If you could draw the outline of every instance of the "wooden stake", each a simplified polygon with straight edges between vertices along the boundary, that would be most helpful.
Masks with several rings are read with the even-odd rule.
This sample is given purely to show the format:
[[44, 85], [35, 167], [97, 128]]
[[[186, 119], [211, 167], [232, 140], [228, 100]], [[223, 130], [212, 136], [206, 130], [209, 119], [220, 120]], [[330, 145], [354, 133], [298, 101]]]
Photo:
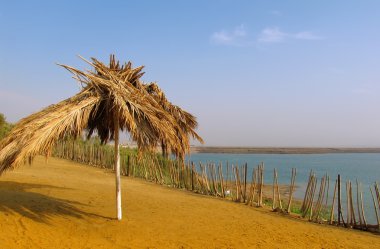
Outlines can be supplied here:
[[375, 214], [376, 216], [378, 229], [380, 230], [380, 222], [377, 208], [374, 195], [371, 187], [370, 186], [370, 190], [374, 206]]
[[318, 193], [318, 198], [316, 204], [315, 211], [313, 219], [318, 222], [319, 221], [319, 217], [321, 210], [324, 197], [326, 181], [326, 175], [324, 175], [321, 180], [319, 194]]
[[346, 217], [347, 225], [352, 223], [352, 219], [350, 206], [349, 197], [349, 183], [347, 180], [346, 185], [346, 207], [347, 205]]
[[380, 193], [379, 188], [377, 182], [375, 182], [375, 190], [377, 198], [378, 204], [379, 210], [380, 208]]
[[305, 209], [308, 201], [308, 197], [310, 190], [310, 186], [312, 182], [312, 178], [313, 172], [311, 169], [308, 180], [308, 184], [306, 188], [304, 197], [303, 202], [301, 208], [301, 212], [304, 212]]
[[356, 178], [357, 193], [357, 207], [359, 219], [360, 227], [362, 230], [362, 219], [360, 210], [359, 191], [359, 184]]
[[354, 228], [356, 225], [355, 208], [354, 209], [352, 194], [352, 185], [350, 180], [349, 183], [349, 191], [350, 205], [352, 220], [351, 219], [351, 224]]
[[274, 168], [273, 173], [273, 181], [272, 196], [272, 210], [276, 209], [275, 208], [275, 178], [276, 176], [275, 171], [276, 171]]
[[244, 168], [244, 190], [243, 201], [245, 204], [247, 197], [247, 163], [245, 163]]
[[310, 210], [309, 221], [311, 220], [313, 213], [314, 198], [317, 184], [317, 179], [314, 175], [314, 182], [311, 195], [310, 202], [309, 207], [310, 205]]
[[289, 199], [288, 203], [287, 212], [290, 213], [292, 200], [294, 190], [296, 175], [296, 171], [295, 167], [294, 170], [292, 167], [292, 174], [290, 187], [289, 194]]
[[259, 188], [258, 192], [259, 190], [258, 197], [258, 206], [260, 207], [262, 206], [263, 192], [263, 187], [264, 185], [263, 180], [264, 182], [263, 178], [264, 179], [263, 173], [264, 167], [263, 161], [258, 167], [259, 173]]
[[363, 222], [366, 229], [368, 228], [367, 224], [364, 210], [363, 199], [362, 191], [361, 182], [360, 185], [360, 193], [361, 207]]
[[338, 225], [340, 225], [341, 221], [341, 183], [340, 174], [338, 174]]
[[257, 169], [254, 169], [252, 173], [252, 178], [250, 187], [250, 191], [249, 196], [247, 202], [247, 206], [249, 203], [252, 207], [253, 205], [255, 195], [256, 187], [257, 171]]
[[276, 169], [275, 171], [276, 186], [277, 192], [277, 197], [279, 204], [280, 209], [282, 210], [282, 205], [280, 193], [278, 182], [278, 177]]
[[121, 197], [121, 193], [120, 174], [120, 159], [119, 138], [119, 115], [118, 111], [115, 112], [114, 123], [114, 129], [115, 135], [114, 133], [114, 138], [115, 148], [114, 146], [115, 154], [115, 168], [116, 188], [116, 199], [117, 215], [117, 219], [120, 220], [122, 219]]
[[235, 201], [236, 201], [240, 202], [241, 198], [240, 183], [240, 173], [238, 164], [234, 166], [233, 166], [235, 181], [236, 196]]
[[330, 224], [332, 224], [334, 220], [334, 211], [335, 201], [337, 186], [337, 181], [336, 179], [335, 184], [333, 198], [331, 207], [330, 216]]
[[191, 170], [191, 190], [194, 191], [194, 176], [195, 166], [193, 162], [191, 162], [192, 169]]
[[325, 204], [323, 209], [326, 211], [327, 211], [327, 207], [329, 194], [330, 180], [329, 176], [327, 174], [327, 188], [326, 195]]
[[221, 197], [224, 198], [225, 198], [225, 186], [223, 174], [223, 168], [221, 162], [218, 167], [219, 175], [220, 188], [222, 193], [221, 192]]

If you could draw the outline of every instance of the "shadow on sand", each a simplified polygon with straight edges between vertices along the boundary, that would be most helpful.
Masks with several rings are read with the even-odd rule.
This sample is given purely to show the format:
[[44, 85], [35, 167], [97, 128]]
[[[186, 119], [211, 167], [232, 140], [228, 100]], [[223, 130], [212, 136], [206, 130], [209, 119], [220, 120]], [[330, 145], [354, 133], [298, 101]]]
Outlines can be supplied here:
[[91, 217], [98, 217], [106, 219], [112, 219], [112, 218], [86, 212], [76, 207], [77, 206], [85, 206], [87, 205], [78, 202], [57, 198], [39, 193], [31, 192], [31, 189], [49, 188], [52, 189], [63, 189], [70, 190], [69, 188], [59, 187], [48, 185], [23, 183], [8, 181], [0, 181], [0, 211], [6, 214], [9, 213], [14, 212], [38, 222], [49, 223], [50, 217], [57, 216], [68, 216], [78, 218]]

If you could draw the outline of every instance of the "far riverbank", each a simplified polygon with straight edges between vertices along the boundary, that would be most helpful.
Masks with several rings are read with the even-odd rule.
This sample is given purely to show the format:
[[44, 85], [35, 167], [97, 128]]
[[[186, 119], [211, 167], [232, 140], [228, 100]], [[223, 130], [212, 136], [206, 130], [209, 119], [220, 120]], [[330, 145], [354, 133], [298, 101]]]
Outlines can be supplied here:
[[243, 154], [316, 154], [339, 153], [380, 153], [380, 148], [330, 148], [308, 147], [228, 147], [206, 146], [192, 146], [191, 149], [191, 153], [220, 153]]

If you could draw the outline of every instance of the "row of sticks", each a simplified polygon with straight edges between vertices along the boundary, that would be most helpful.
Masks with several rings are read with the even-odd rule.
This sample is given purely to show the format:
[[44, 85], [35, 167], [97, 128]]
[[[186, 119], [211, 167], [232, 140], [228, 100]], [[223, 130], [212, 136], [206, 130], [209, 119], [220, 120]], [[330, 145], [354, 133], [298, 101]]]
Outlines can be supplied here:
[[[247, 181], [248, 176], [247, 171], [247, 163], [241, 166], [227, 165], [224, 170], [222, 164], [216, 165], [212, 163], [204, 164], [200, 163], [198, 169], [194, 163], [188, 165], [182, 164], [178, 165], [172, 164], [170, 172], [173, 185], [177, 187], [186, 189], [204, 194], [217, 196], [223, 198], [229, 198], [236, 202], [242, 202], [248, 205], [260, 207], [263, 206], [263, 200], [271, 201], [273, 210], [289, 213], [292, 212], [292, 205], [296, 184], [296, 178], [297, 172], [295, 168], [292, 168], [290, 184], [287, 186], [288, 190], [286, 208], [284, 208], [282, 203], [280, 187], [278, 183], [278, 174], [275, 168], [273, 172], [272, 199], [270, 200], [268, 193], [264, 197], [264, 164], [260, 163], [253, 171], [251, 181]], [[328, 203], [329, 199], [330, 177], [326, 174], [320, 179], [319, 190], [317, 191], [318, 179], [313, 171], [311, 171], [308, 180], [304, 198], [299, 210], [301, 216], [311, 221], [319, 223], [325, 223], [352, 228], [364, 230], [380, 231], [380, 194], [377, 182], [370, 188], [376, 219], [376, 225], [367, 224], [364, 208], [362, 185], [356, 179], [356, 185], [357, 189], [356, 196], [356, 213], [353, 198], [352, 185], [351, 181], [346, 181], [346, 221], [344, 218], [342, 195], [341, 178], [340, 173], [337, 177], [334, 188], [333, 197], [330, 204]]]
[[[54, 156], [93, 166], [114, 170], [114, 154], [113, 147], [94, 143], [87, 143], [82, 141], [70, 140], [64, 140], [57, 143], [53, 154]], [[164, 184], [164, 177], [161, 165], [158, 161], [158, 157], [154, 154], [145, 153], [139, 157], [133, 151], [125, 149], [121, 149], [120, 154], [121, 174], [125, 176], [133, 176], [142, 178]]]
[[[139, 157], [135, 154], [131, 154], [121, 150], [121, 174], [125, 176], [138, 177], [161, 184], [169, 185], [179, 188], [185, 188], [192, 191], [208, 195], [212, 195], [224, 198], [229, 198], [237, 202], [243, 202], [251, 205], [262, 206], [263, 202], [264, 172], [264, 165], [260, 164], [253, 172], [250, 183], [249, 183], [247, 170], [249, 165], [236, 166], [227, 164], [224, 172], [222, 164], [216, 165], [212, 163], [202, 164], [196, 165], [193, 163], [184, 164], [183, 162], [174, 160], [159, 160], [157, 155], [146, 153]], [[67, 140], [59, 142], [56, 146], [54, 153], [55, 156], [85, 164], [114, 170], [114, 155], [112, 147], [93, 143], [84, 143], [80, 141]], [[292, 186], [294, 190], [294, 182]]]
[[[303, 202], [301, 208], [301, 217], [308, 217], [309, 221], [321, 222], [328, 221], [329, 224], [335, 224], [339, 226], [342, 225], [349, 228], [354, 228], [363, 230], [374, 229], [380, 230], [379, 207], [380, 209], [380, 194], [378, 185], [375, 181], [373, 187], [369, 187], [371, 194], [377, 225], [370, 225], [367, 223], [364, 206], [362, 184], [356, 180], [356, 206], [355, 208], [351, 180], [346, 181], [346, 211], [344, 216], [342, 197], [342, 183], [340, 173], [335, 182], [333, 196], [330, 207], [328, 206], [329, 184], [329, 176], [325, 175], [322, 177], [318, 193], [318, 197], [316, 201], [313, 200], [316, 193], [317, 185], [317, 180], [315, 173], [311, 172], [309, 178]], [[337, 221], [334, 217], [336, 205], [337, 207]], [[325, 214], [329, 214], [327, 220]]]
[[[288, 213], [293, 212], [292, 208], [293, 198], [296, 186], [296, 178], [297, 172], [295, 168], [292, 169], [290, 185], [280, 188], [277, 170], [273, 170], [273, 185], [264, 188], [264, 164], [260, 163], [257, 167], [253, 169], [251, 177], [248, 176], [248, 165], [226, 165], [210, 163], [196, 165], [192, 162], [184, 163], [180, 161], [159, 159], [156, 154], [145, 154], [139, 157], [132, 154], [121, 153], [121, 174], [126, 176], [137, 177], [178, 188], [184, 188], [193, 192], [225, 198], [248, 205], [260, 207], [271, 202], [273, 210]], [[363, 192], [360, 183], [356, 182], [356, 209], [354, 205], [351, 180], [346, 182], [346, 218], [344, 218], [340, 175], [336, 178], [334, 189], [333, 198], [330, 204], [328, 204], [330, 183], [329, 176], [325, 175], [321, 178], [318, 192], [317, 187], [318, 180], [314, 172], [310, 172], [304, 198], [299, 210], [301, 216], [313, 222], [325, 222], [331, 224], [364, 230], [373, 229], [380, 230], [379, 210], [380, 204], [380, 194], [378, 184], [374, 184], [373, 190], [370, 188], [377, 221], [377, 225], [367, 225], [363, 204]], [[113, 152], [109, 147], [90, 144], [84, 144], [69, 142], [62, 142], [56, 147], [55, 156], [83, 163], [113, 170]], [[281, 197], [281, 193], [286, 189], [287, 195]], [[287, 202], [286, 209], [283, 205], [283, 200]], [[272, 186], [272, 196], [269, 195]]]

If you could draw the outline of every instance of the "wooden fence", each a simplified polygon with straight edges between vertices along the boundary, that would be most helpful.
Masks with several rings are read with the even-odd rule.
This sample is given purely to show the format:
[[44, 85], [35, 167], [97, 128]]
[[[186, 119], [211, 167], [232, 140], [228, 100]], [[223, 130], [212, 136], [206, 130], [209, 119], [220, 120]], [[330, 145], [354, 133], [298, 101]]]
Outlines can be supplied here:
[[[175, 160], [167, 160], [156, 154], [148, 153], [138, 156], [135, 150], [121, 148], [121, 174], [130, 177], [136, 177], [177, 188], [182, 188], [196, 193], [224, 198], [254, 207], [271, 206], [272, 210], [277, 212], [298, 214], [302, 217], [312, 222], [323, 223], [350, 228], [380, 232], [379, 210], [380, 204], [380, 192], [377, 182], [370, 187], [374, 211], [376, 216], [377, 224], [373, 225], [368, 224], [363, 206], [363, 190], [360, 183], [356, 180], [356, 199], [353, 193], [353, 185], [350, 180], [345, 183], [345, 203], [342, 202], [342, 184], [340, 175], [338, 175], [334, 185], [333, 197], [329, 201], [330, 179], [326, 174], [319, 179], [311, 170], [303, 200], [295, 201], [293, 197], [296, 187], [296, 168], [291, 171], [289, 185], [279, 187], [276, 168], [273, 172], [273, 184], [264, 184], [264, 163], [259, 164], [252, 172], [252, 176], [248, 176], [248, 165], [233, 165], [227, 163], [225, 167], [221, 164], [210, 163], [204, 164], [185, 163]], [[113, 146], [102, 145], [95, 143], [87, 143], [79, 141], [63, 141], [56, 145], [54, 156], [75, 161], [81, 163], [112, 170], [114, 166], [114, 155]]]

